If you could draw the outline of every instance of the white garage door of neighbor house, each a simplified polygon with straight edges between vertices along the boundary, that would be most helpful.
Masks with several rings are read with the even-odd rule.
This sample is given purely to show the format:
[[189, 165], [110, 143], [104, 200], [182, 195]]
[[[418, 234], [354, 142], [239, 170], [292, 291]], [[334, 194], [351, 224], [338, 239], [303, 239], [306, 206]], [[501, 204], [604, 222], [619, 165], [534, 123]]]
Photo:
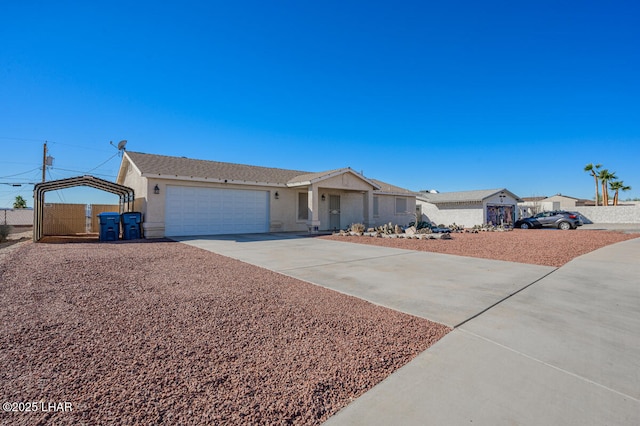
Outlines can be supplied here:
[[165, 236], [183, 236], [269, 232], [269, 196], [267, 191], [191, 187], [177, 186], [167, 186], [166, 195], [165, 228]]

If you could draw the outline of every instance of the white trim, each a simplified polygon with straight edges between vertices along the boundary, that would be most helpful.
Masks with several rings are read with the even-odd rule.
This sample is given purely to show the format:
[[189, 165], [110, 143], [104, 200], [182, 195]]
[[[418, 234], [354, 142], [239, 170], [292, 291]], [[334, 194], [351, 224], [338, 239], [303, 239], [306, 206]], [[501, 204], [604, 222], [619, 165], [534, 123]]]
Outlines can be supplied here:
[[[126, 174], [127, 174], [129, 169], [133, 168], [138, 174], [138, 176], [143, 176], [142, 172], [139, 169], [131, 159], [128, 155], [126, 151], [124, 151], [124, 154], [123, 159], [121, 164], [119, 168], [118, 174], [116, 178], [116, 183], [123, 183], [126, 178]], [[122, 165], [124, 162], [126, 158], [127, 164], [127, 173], [125, 173], [124, 172]], [[120, 178], [122, 177], [122, 181]], [[122, 172], [122, 176], [121, 175]]]
[[374, 194], [377, 195], [387, 195], [403, 197], [410, 198], [417, 198], [414, 193], [394, 192], [390, 191], [386, 191], [374, 190]]

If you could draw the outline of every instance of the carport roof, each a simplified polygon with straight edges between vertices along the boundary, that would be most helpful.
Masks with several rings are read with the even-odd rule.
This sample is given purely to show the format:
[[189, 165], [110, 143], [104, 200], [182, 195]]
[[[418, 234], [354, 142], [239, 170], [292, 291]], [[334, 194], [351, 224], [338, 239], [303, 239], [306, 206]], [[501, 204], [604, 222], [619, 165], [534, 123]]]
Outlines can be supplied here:
[[34, 186], [34, 221], [33, 240], [37, 242], [43, 235], [43, 225], [45, 193], [49, 191], [58, 190], [81, 186], [86, 186], [118, 195], [120, 199], [120, 211], [131, 211], [134, 205], [135, 195], [132, 188], [102, 179], [89, 175], [80, 176], [57, 180], [39, 183]]

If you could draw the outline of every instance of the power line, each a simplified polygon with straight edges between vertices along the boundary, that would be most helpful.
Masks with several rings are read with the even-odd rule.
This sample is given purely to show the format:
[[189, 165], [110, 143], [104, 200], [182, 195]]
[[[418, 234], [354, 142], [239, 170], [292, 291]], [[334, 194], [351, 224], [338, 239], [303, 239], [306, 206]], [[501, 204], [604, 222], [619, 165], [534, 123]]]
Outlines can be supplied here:
[[42, 168], [38, 167], [33, 169], [32, 169], [28, 171], [15, 174], [6, 176], [0, 176], [0, 179], [10, 178], [11, 177], [23, 175], [34, 171], [36, 170], [40, 170]]
[[[66, 169], [55, 167], [51, 167], [52, 169], [57, 170], [71, 172], [84, 174], [87, 172], [76, 170]], [[116, 175], [102, 174], [94, 173], [93, 175], [97, 176], [116, 177]]]
[[110, 157], [108, 159], [97, 166], [87, 171], [86, 173], [92, 172], [92, 171], [97, 169], [108, 162], [112, 159], [120, 154], [119, 150], [117, 153]]
[[[63, 195], [62, 195], [60, 190], [56, 190], [58, 191], [54, 191], [58, 196], [58, 197], [62, 203], [65, 203]], [[50, 170], [48, 170], [49, 174], [49, 176], [53, 181]]]
[[[69, 143], [46, 140], [47, 143], [51, 144], [64, 146], [82, 149], [96, 151], [101, 151], [105, 152], [110, 150], [92, 147], [70, 144]], [[0, 139], [9, 140], [14, 140], [18, 141], [31, 142], [44, 143], [46, 139], [42, 139], [20, 138], [0, 136]]]
[[0, 182], [0, 185], [6, 185], [10, 186], [19, 187], [23, 185], [34, 185], [38, 182]]
[[75, 148], [86, 149], [84, 150], [98, 151], [105, 152], [109, 150], [105, 149], [101, 149], [93, 147], [82, 146], [65, 143], [61, 142], [49, 141], [48, 142], [55, 145], [60, 145]]

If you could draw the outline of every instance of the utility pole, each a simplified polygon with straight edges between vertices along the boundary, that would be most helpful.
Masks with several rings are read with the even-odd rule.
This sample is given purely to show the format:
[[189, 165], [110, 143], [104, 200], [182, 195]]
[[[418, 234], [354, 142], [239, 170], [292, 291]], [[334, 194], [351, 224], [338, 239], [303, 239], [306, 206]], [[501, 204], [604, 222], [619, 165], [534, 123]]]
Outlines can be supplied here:
[[45, 182], [46, 161], [47, 159], [47, 141], [45, 141], [43, 148], [43, 153], [42, 172], [42, 182]]

